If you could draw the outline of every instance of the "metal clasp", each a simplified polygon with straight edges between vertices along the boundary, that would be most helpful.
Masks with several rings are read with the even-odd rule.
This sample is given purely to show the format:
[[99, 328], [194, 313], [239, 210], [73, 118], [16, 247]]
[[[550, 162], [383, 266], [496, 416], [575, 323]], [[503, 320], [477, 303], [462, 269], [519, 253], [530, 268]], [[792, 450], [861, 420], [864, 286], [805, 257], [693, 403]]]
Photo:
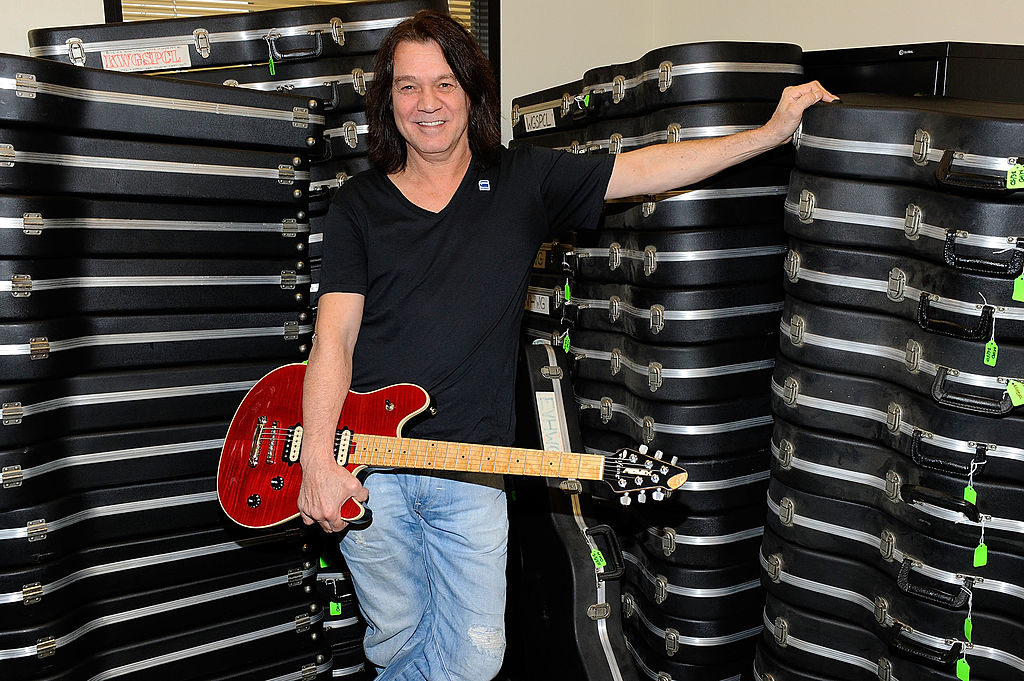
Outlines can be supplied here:
[[563, 378], [563, 372], [561, 368], [557, 366], [550, 366], [546, 365], [540, 368], [540, 372], [543, 377], [549, 380], [558, 380]]
[[11, 465], [3, 468], [0, 472], [0, 481], [5, 489], [9, 488], [20, 487], [24, 478], [24, 474], [20, 465]]
[[36, 653], [38, 658], [41, 659], [54, 655], [57, 648], [57, 642], [55, 638], [51, 636], [37, 639], [36, 648]]
[[789, 625], [787, 621], [781, 617], [777, 617], [774, 623], [774, 637], [777, 644], [781, 647], [786, 647], [788, 637]]
[[299, 323], [296, 321], [288, 321], [284, 323], [283, 336], [284, 340], [297, 340], [299, 335]]
[[608, 246], [608, 268], [613, 271], [617, 269], [621, 266], [621, 244], [614, 242]]
[[894, 471], [891, 470], [886, 473], [885, 480], [885, 490], [886, 494], [891, 501], [896, 502], [900, 501], [900, 489], [902, 485], [901, 477]]
[[651, 333], [656, 335], [664, 329], [665, 309], [661, 304], [655, 304], [650, 309], [650, 323]]
[[519, 124], [521, 116], [518, 104], [513, 105], [511, 113], [511, 123], [513, 127]]
[[781, 468], [787, 470], [791, 468], [795, 452], [795, 447], [792, 442], [786, 439], [781, 439], [779, 443], [778, 450], [777, 459]]
[[887, 290], [887, 297], [894, 302], [899, 302], [903, 300], [905, 296], [905, 291], [907, 280], [907, 276], [905, 272], [899, 268], [894, 268], [890, 270]]
[[618, 75], [613, 78], [612, 85], [612, 95], [613, 103], [617, 104], [625, 97], [625, 79], [623, 75]]
[[13, 167], [16, 159], [16, 153], [12, 144], [0, 144], [0, 167]]
[[281, 234], [285, 237], [293, 237], [297, 236], [298, 230], [298, 224], [296, 219], [290, 218], [282, 220]]
[[795, 504], [789, 497], [785, 497], [780, 501], [778, 514], [781, 523], [786, 526], [792, 526], [795, 515]]
[[193, 31], [194, 41], [196, 50], [201, 57], [205, 59], [209, 58], [211, 51], [211, 43], [208, 30], [204, 28], [199, 28]]
[[874, 607], [873, 611], [874, 617], [879, 624], [885, 624], [888, 614], [888, 610], [889, 606], [888, 602], [884, 597], [879, 596], [874, 599]]
[[619, 319], [621, 312], [620, 308], [621, 304], [621, 299], [617, 296], [613, 296], [609, 298], [609, 320], [614, 323]]
[[596, 603], [598, 604], [593, 604], [588, 607], [587, 614], [589, 618], [596, 621], [598, 620], [607, 619], [611, 613], [611, 606], [607, 603]]
[[781, 578], [783, 564], [781, 556], [778, 554], [772, 554], [766, 558], [767, 565], [766, 570], [768, 576], [773, 582], [778, 583]]
[[897, 434], [900, 430], [902, 423], [902, 407], [898, 404], [894, 402], [888, 405], [887, 412], [887, 423], [886, 423], [888, 430], [894, 434]]
[[651, 416], [645, 416], [642, 422], [642, 437], [645, 443], [649, 444], [654, 438], [656, 434], [656, 423]]
[[352, 121], [347, 121], [342, 124], [341, 128], [344, 140], [349, 147], [355, 149], [358, 145], [359, 140], [358, 137], [358, 131], [356, 123]]
[[814, 221], [814, 212], [816, 208], [816, 195], [807, 189], [801, 191], [799, 202], [799, 209], [798, 216], [801, 223], [809, 224]]
[[926, 130], [918, 129], [915, 133], [913, 147], [913, 160], [916, 165], [923, 166], [928, 164], [928, 156], [930, 149], [930, 135]]
[[288, 185], [294, 184], [295, 178], [295, 170], [293, 166], [283, 164], [278, 166], [279, 173], [278, 180], [279, 184]]
[[568, 93], [563, 93], [560, 111], [560, 116], [564, 118], [566, 116], [571, 112], [575, 97]]
[[0, 409], [0, 417], [4, 426], [15, 425], [21, 424], [24, 414], [23, 406], [21, 402], [4, 403]]
[[12, 278], [12, 297], [19, 298], [30, 297], [32, 290], [32, 279], [30, 275], [16, 274]]
[[35, 542], [45, 540], [47, 536], [48, 529], [47, 522], [43, 519], [36, 519], [38, 520], [29, 521], [26, 526], [27, 532], [27, 538], [29, 542]]
[[651, 362], [648, 366], [648, 378], [649, 388], [651, 392], [656, 392], [663, 384], [663, 367], [661, 363], [657, 362]]
[[303, 633], [309, 630], [311, 626], [311, 616], [308, 614], [304, 614], [295, 617], [294, 624], [296, 633]]
[[292, 121], [293, 127], [300, 128], [308, 128], [310, 118], [308, 109], [300, 107], [295, 107], [293, 110], [293, 117]]
[[645, 247], [644, 252], [644, 271], [646, 276], [650, 276], [657, 270], [657, 250], [655, 246], [651, 245]]
[[40, 602], [43, 594], [43, 588], [40, 582], [25, 584], [22, 589], [22, 600], [25, 605], [32, 605]]
[[286, 290], [295, 289], [297, 284], [297, 275], [295, 270], [283, 270], [281, 274], [280, 288]]
[[795, 405], [799, 396], [800, 389], [798, 380], [791, 376], [784, 379], [782, 399], [787, 406], [791, 406]]
[[662, 549], [665, 556], [670, 556], [675, 551], [677, 543], [676, 542], [676, 533], [674, 529], [669, 527], [664, 527], [662, 533]]
[[672, 656], [679, 650], [679, 634], [677, 630], [671, 628], [665, 629], [665, 637], [666, 651], [667, 655]]
[[789, 281], [796, 283], [798, 280], [801, 267], [801, 259], [799, 254], [793, 250], [789, 250], [785, 258], [784, 265], [784, 271]]
[[610, 352], [610, 367], [611, 375], [616, 375], [621, 370], [622, 354], [622, 349], [616, 348]]
[[35, 337], [30, 339], [30, 360], [40, 360], [49, 358], [50, 345], [47, 337]]
[[879, 550], [884, 560], [888, 561], [892, 561], [894, 557], [896, 548], [896, 539], [894, 534], [888, 530], [883, 530], [880, 536], [880, 541]]
[[920, 343], [912, 339], [907, 341], [905, 360], [908, 372], [916, 373], [919, 371], [922, 352], [922, 347]]
[[792, 345], [799, 346], [802, 344], [804, 335], [806, 328], [806, 321], [800, 315], [793, 315], [790, 320], [789, 329], [790, 330], [789, 337]]
[[910, 240], [917, 240], [919, 237], [921, 224], [923, 216], [923, 212], [921, 208], [912, 203], [907, 206], [905, 217], [904, 229], [906, 237]]
[[354, 68], [352, 72], [352, 84], [355, 91], [361, 96], [366, 94], [366, 88], [365, 73], [363, 69], [359, 68]]
[[622, 142], [623, 136], [619, 133], [614, 133], [610, 136], [609, 143], [609, 154], [620, 154], [622, 147]]
[[663, 61], [659, 66], [659, 75], [658, 84], [660, 92], [664, 92], [671, 87], [673, 78], [672, 71], [673, 64], [669, 61]]
[[331, 18], [330, 22], [332, 39], [340, 46], [344, 46], [345, 42], [345, 38], [343, 21], [339, 18]]
[[660, 604], [664, 602], [667, 598], [668, 592], [668, 581], [666, 577], [662, 575], [656, 575], [654, 583], [654, 597], [655, 603]]
[[600, 416], [602, 423], [608, 423], [611, 419], [613, 415], [613, 400], [609, 397], [602, 397], [600, 401]]
[[71, 63], [77, 66], [83, 66], [86, 62], [86, 53], [83, 42], [80, 38], [70, 38], [66, 40], [69, 59]]
[[657, 201], [645, 201], [641, 206], [641, 213], [644, 218], [647, 218], [654, 214], [657, 208]]
[[673, 122], [667, 126], [667, 143], [676, 143], [681, 141], [682, 135], [682, 128], [680, 124]]

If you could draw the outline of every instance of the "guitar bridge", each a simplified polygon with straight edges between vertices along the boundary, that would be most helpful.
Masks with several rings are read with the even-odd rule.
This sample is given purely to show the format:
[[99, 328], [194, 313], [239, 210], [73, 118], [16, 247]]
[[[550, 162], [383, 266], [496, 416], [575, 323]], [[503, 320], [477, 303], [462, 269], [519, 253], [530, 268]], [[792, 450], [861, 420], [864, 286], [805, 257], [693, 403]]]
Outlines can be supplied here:
[[265, 416], [258, 417], [256, 426], [250, 451], [249, 464], [250, 468], [255, 468], [259, 464], [260, 445], [262, 440], [264, 428], [266, 424], [267, 420]]
[[270, 437], [267, 448], [266, 464], [273, 465], [275, 462], [275, 455], [280, 429], [280, 421], [274, 421], [271, 426], [270, 431]]

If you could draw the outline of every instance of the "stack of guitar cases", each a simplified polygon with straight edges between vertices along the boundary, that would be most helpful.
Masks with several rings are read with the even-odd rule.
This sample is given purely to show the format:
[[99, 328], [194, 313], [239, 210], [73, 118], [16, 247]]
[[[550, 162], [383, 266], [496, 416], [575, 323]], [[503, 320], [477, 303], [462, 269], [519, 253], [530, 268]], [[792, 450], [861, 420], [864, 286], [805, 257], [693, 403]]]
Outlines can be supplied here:
[[[200, 220], [225, 233], [220, 242], [207, 239], [185, 247], [176, 236], [172, 247], [150, 239], [139, 241], [134, 252], [148, 256], [195, 248], [211, 263], [223, 268], [240, 248], [245, 255], [286, 254], [296, 262], [281, 267], [282, 297], [272, 305], [295, 311], [277, 314], [278, 343], [250, 379], [233, 393], [217, 392], [217, 401], [225, 410], [224, 421], [212, 429], [210, 437], [222, 438], [233, 410], [255, 378], [281, 364], [305, 359], [314, 325], [323, 224], [337, 188], [352, 175], [367, 168], [364, 93], [373, 76], [373, 61], [378, 45], [390, 29], [422, 8], [447, 11], [447, 0], [373, 0], [352, 4], [338, 4], [211, 17], [36, 30], [29, 33], [30, 54], [68, 64], [112, 71], [132, 71], [160, 78], [145, 79], [153, 91], [219, 92], [242, 108], [259, 108], [264, 100], [290, 102], [289, 109], [278, 117], [296, 137], [291, 153], [303, 159], [301, 186], [286, 186], [287, 210], [269, 204], [278, 200], [271, 192], [235, 174], [248, 188], [247, 193], [217, 199], [236, 201], [236, 212], [261, 223], [259, 235], [233, 225], [242, 218], [213, 216], [207, 207], [182, 212], [181, 206], [167, 212], [193, 224]], [[348, 574], [337, 548], [315, 537], [304, 546], [320, 556], [315, 590], [304, 584], [304, 596], [313, 600], [322, 633], [317, 633], [321, 653], [315, 671], [337, 678], [356, 679], [368, 674], [360, 645], [366, 625], [361, 621]], [[253, 289], [226, 300], [220, 277], [204, 273], [200, 290], [217, 303], [195, 300], [194, 309], [208, 321], [216, 308], [238, 312], [249, 307], [269, 307], [272, 303]], [[232, 361], [258, 354], [272, 327], [267, 324], [223, 351], [222, 361]], [[230, 142], [234, 127], [228, 116], [212, 116], [217, 124], [205, 123], [210, 145], [224, 146]], [[249, 128], [247, 144], [266, 144], [273, 139], [267, 128]], [[166, 350], [167, 362], [188, 363], [178, 342]], [[196, 134], [192, 125], [182, 124], [173, 134]], [[182, 196], [211, 200], [189, 187]], [[216, 460], [205, 460], [204, 473], [216, 470]], [[218, 361], [204, 345], [202, 361]], [[119, 116], [111, 115], [113, 129], [124, 129]], [[210, 366], [211, 375], [223, 376], [223, 368]]]
[[786, 303], [780, 327], [780, 352], [772, 382], [774, 428], [768, 520], [760, 556], [767, 599], [754, 673], [760, 681], [891, 680], [910, 681], [1024, 679], [1024, 495], [1024, 240], [1024, 156], [1024, 106], [931, 97], [843, 95], [842, 102], [811, 107], [794, 139], [797, 165], [786, 202], [785, 228], [790, 240], [785, 266]]
[[169, 19], [119, 25], [115, 34], [108, 25], [30, 31], [30, 55], [112, 70], [132, 70], [179, 79], [238, 87], [265, 92], [285, 92], [321, 100], [326, 142], [311, 159], [309, 260], [314, 309], [318, 290], [322, 239], [322, 224], [338, 186], [357, 173], [370, 167], [367, 158], [366, 86], [373, 78], [374, 53], [389, 30], [423, 8], [448, 12], [448, 0], [367, 0], [349, 4], [324, 4], [317, 6], [193, 19]]
[[[741, 165], [694, 186], [661, 195], [608, 204], [600, 229], [564, 236], [539, 252], [527, 301], [526, 340], [552, 342], [574, 358], [572, 381], [586, 451], [608, 455], [624, 447], [657, 450], [689, 471], [689, 481], [669, 499], [643, 493], [623, 496], [628, 508], [609, 508], [606, 522], [617, 524], [625, 566], [622, 603], [626, 640], [642, 678], [714, 681], [749, 674], [763, 606], [757, 555], [763, 529], [763, 497], [767, 485], [771, 426], [770, 387], [783, 294], [780, 272], [784, 257], [783, 207], [793, 150], [782, 149]], [[721, 136], [758, 127], [770, 118], [783, 88], [802, 80], [801, 50], [792, 44], [702, 43], [656, 49], [635, 62], [591, 69], [580, 80], [513, 100], [514, 144], [529, 143], [578, 153], [615, 154], [646, 146]]]

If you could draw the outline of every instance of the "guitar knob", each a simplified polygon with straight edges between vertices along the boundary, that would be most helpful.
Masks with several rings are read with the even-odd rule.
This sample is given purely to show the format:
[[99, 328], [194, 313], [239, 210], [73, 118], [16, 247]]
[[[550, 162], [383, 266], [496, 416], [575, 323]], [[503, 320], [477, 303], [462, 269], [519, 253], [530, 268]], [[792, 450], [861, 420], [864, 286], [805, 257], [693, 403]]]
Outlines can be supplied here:
[[620, 497], [620, 504], [624, 506], [629, 506], [632, 501], [628, 493], [624, 494]]
[[652, 499], [659, 502], [662, 501], [665, 497], [664, 493], [659, 489], [657, 489], [652, 492]]
[[275, 477], [271, 479], [270, 483], [272, 490], [281, 490], [284, 486], [285, 481], [283, 477], [279, 476], [275, 476]]
[[257, 494], [252, 494], [247, 499], [247, 505], [251, 508], [256, 508], [260, 506], [261, 502], [261, 497]]
[[642, 504], [646, 502], [647, 499], [646, 494], [644, 490], [642, 490], [638, 493], [637, 500], [638, 502]]

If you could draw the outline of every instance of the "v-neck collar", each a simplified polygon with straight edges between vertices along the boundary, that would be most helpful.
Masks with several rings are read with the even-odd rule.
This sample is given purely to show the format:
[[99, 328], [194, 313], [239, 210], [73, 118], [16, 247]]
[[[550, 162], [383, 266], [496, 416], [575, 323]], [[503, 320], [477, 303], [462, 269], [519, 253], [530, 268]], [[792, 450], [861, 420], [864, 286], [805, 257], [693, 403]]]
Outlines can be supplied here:
[[456, 200], [466, 189], [467, 184], [471, 182], [472, 178], [476, 173], [476, 159], [474, 155], [470, 160], [465, 171], [462, 179], [447, 203], [440, 210], [435, 212], [418, 205], [408, 198], [387, 174], [384, 174], [384, 178], [391, 191], [408, 207], [424, 215], [438, 217], [445, 215]]

